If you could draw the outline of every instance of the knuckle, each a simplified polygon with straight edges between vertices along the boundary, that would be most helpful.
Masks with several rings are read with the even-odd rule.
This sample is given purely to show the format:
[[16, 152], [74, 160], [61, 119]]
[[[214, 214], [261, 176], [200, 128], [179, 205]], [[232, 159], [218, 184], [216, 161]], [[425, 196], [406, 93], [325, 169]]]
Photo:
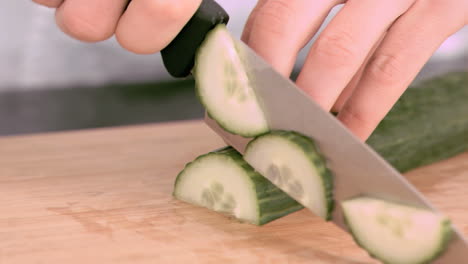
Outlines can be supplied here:
[[375, 126], [375, 124], [379, 122], [379, 120], [374, 119], [376, 118], [371, 118], [371, 117], [368, 113], [357, 107], [352, 107], [345, 104], [345, 106], [340, 110], [339, 114], [342, 119], [346, 119], [349, 123], [350, 122], [354, 123], [354, 126], [360, 127], [360, 128], [365, 130], [372, 131]]
[[398, 57], [394, 55], [376, 54], [370, 61], [368, 65], [369, 73], [372, 78], [382, 84], [390, 85], [401, 81], [403, 77], [403, 72], [402, 67], [403, 65]]
[[77, 39], [84, 41], [91, 42], [95, 42], [104, 40], [112, 36], [114, 32], [114, 28], [112, 24], [107, 22], [106, 20], [92, 14], [86, 13], [74, 12], [74, 10], [67, 9], [60, 10], [60, 20], [59, 25], [61, 26], [62, 30], [69, 35]]
[[356, 59], [357, 53], [354, 49], [355, 45], [352, 36], [348, 33], [344, 31], [340, 31], [342, 32], [326, 33], [318, 38], [314, 46], [314, 50], [318, 56], [324, 57], [324, 61], [330, 64], [335, 67], [347, 66], [351, 63]]
[[262, 31], [267, 32], [275, 37], [279, 36], [283, 36], [288, 30], [288, 26], [287, 22], [291, 21], [294, 17], [295, 13], [291, 1], [283, 0], [270, 0], [265, 2], [257, 12], [255, 22], [255, 28]]

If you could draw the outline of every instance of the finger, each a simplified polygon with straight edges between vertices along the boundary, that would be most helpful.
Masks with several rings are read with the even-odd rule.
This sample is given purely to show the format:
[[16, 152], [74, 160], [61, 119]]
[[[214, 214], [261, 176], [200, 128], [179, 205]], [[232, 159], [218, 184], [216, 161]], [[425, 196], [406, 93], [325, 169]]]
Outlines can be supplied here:
[[202, 0], [174, 0], [170, 1], [164, 0], [135, 0], [129, 4], [125, 13], [120, 20], [116, 32], [116, 37], [121, 46], [130, 51], [141, 54], [148, 54], [158, 52], [168, 45], [177, 35], [184, 26], [190, 19], [196, 11]]
[[261, 0], [259, 1], [258, 1], [254, 8], [251, 12], [248, 18], [244, 27], [244, 29], [241, 36], [241, 40], [245, 42], [246, 43], [248, 43], [251, 31], [252, 25], [255, 19], [259, 9], [261, 8], [266, 1], [265, 0]]
[[356, 87], [361, 78], [366, 65], [365, 61], [361, 66], [356, 74], [355, 74], [351, 80], [345, 87], [334, 104], [331, 109], [331, 112], [339, 113], [343, 106], [351, 95]]
[[455, 1], [419, 1], [391, 27], [385, 38], [366, 68], [362, 78], [354, 92], [338, 115], [338, 119], [361, 139], [365, 141], [410, 84], [425, 63], [447, 37], [463, 27], [464, 15], [455, 4], [451, 6], [446, 3]]
[[128, 0], [65, 0], [56, 11], [56, 21], [60, 29], [65, 33], [79, 40], [87, 42], [95, 42], [107, 39], [113, 35], [118, 21]]
[[31, 0], [34, 2], [41, 5], [52, 8], [58, 8], [61, 4], [64, 1], [62, 0]]
[[385, 35], [384, 33], [384, 35], [380, 37], [379, 41], [375, 44], [374, 45], [370, 52], [368, 53], [364, 62], [360, 67], [358, 71], [353, 77], [343, 90], [334, 104], [332, 108], [332, 112], [338, 112], [340, 111], [347, 100], [351, 95], [359, 82], [361, 78], [366, 66], [373, 54], [381, 43]]
[[339, 95], [355, 74], [363, 63], [367, 55], [373, 46], [396, 18], [406, 11], [410, 6], [414, 0], [381, 1], [369, 0], [349, 0], [335, 17], [331, 21], [315, 42], [308, 55], [296, 82], [304, 90], [327, 111], [331, 108]]
[[332, 1], [326, 0], [319, 0], [315, 1], [305, 0], [264, 0], [256, 12], [248, 27], [248, 40], [247, 44], [269, 63], [279, 72], [287, 77], [291, 72], [298, 53], [318, 29], [332, 8], [341, 2], [337, 0]]

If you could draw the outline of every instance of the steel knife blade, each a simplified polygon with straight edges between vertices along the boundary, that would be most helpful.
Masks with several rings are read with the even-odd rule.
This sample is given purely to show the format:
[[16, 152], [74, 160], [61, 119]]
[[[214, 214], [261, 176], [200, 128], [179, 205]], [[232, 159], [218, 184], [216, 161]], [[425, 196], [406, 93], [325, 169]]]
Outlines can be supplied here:
[[[256, 95], [266, 115], [271, 130], [293, 130], [312, 138], [328, 161], [328, 167], [332, 170], [334, 184], [333, 195], [336, 204], [331, 221], [344, 230], [349, 232], [343, 220], [343, 213], [339, 202], [357, 196], [364, 195], [424, 208], [440, 213], [427, 199], [396, 170], [371, 148], [355, 136], [330, 113], [325, 111], [289, 79], [284, 77], [277, 72], [257, 54], [241, 41], [233, 37], [245, 56], [246, 60], [245, 67], [251, 78]], [[457, 264], [462, 263], [468, 263], [468, 241], [456, 227], [452, 225], [454, 232], [448, 250], [433, 263]], [[212, 129], [227, 143], [243, 154], [247, 144], [251, 139], [229, 133], [219, 126], [209, 115], [205, 114], [205, 122]]]

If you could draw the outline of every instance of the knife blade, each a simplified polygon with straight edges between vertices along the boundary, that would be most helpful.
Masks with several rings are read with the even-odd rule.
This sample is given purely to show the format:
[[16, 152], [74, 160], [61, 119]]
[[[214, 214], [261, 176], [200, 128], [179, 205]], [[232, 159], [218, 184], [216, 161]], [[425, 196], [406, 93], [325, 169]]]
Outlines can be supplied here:
[[[245, 67], [250, 76], [258, 100], [264, 111], [271, 130], [293, 130], [312, 138], [328, 161], [328, 166], [333, 173], [334, 188], [333, 193], [336, 204], [331, 221], [344, 230], [349, 232], [344, 222], [342, 209], [339, 202], [361, 195], [365, 195], [427, 209], [440, 214], [434, 206], [411, 184], [395, 169], [371, 148], [355, 136], [340, 122], [330, 113], [326, 112], [290, 80], [284, 77], [274, 70], [271, 66], [240, 40], [232, 37], [241, 48], [246, 60]], [[468, 241], [452, 223], [453, 235], [449, 246], [445, 253], [433, 263], [468, 263]], [[251, 139], [229, 133], [219, 126], [215, 121], [205, 114], [205, 122], [212, 129], [227, 143], [243, 154], [247, 144]]]

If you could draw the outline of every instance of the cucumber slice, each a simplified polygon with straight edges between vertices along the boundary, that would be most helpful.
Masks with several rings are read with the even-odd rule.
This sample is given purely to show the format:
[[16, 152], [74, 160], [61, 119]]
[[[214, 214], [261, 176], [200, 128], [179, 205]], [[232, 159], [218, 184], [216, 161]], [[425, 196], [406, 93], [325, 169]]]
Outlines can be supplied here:
[[312, 139], [293, 131], [272, 131], [255, 138], [248, 144], [243, 158], [259, 172], [297, 201], [325, 220], [330, 220], [334, 204], [332, 194], [332, 178], [331, 173], [326, 166], [326, 162], [316, 147]]
[[197, 94], [199, 99], [211, 117], [224, 129], [232, 133], [246, 137], [250, 137], [258, 135], [267, 131], [268, 127], [266, 119], [262, 109], [258, 102], [255, 94], [252, 88], [252, 84], [243, 64], [242, 53], [227, 31], [225, 25], [221, 24], [208, 33], [204, 41], [197, 52], [193, 74], [195, 79]]
[[450, 226], [450, 221], [446, 217], [435, 214], [428, 210], [408, 206], [368, 197], [359, 197], [342, 202], [343, 211], [345, 220], [356, 242], [373, 257], [389, 264], [417, 264], [428, 263], [438, 257], [446, 249], [452, 233]]
[[258, 225], [262, 225], [288, 214], [294, 212], [303, 208], [300, 204], [279, 189], [253, 169], [248, 163], [244, 161], [240, 153], [231, 147], [225, 147], [225, 148], [205, 154], [198, 157], [187, 165], [177, 176], [173, 193], [174, 197], [183, 201], [234, 217], [240, 221]]

